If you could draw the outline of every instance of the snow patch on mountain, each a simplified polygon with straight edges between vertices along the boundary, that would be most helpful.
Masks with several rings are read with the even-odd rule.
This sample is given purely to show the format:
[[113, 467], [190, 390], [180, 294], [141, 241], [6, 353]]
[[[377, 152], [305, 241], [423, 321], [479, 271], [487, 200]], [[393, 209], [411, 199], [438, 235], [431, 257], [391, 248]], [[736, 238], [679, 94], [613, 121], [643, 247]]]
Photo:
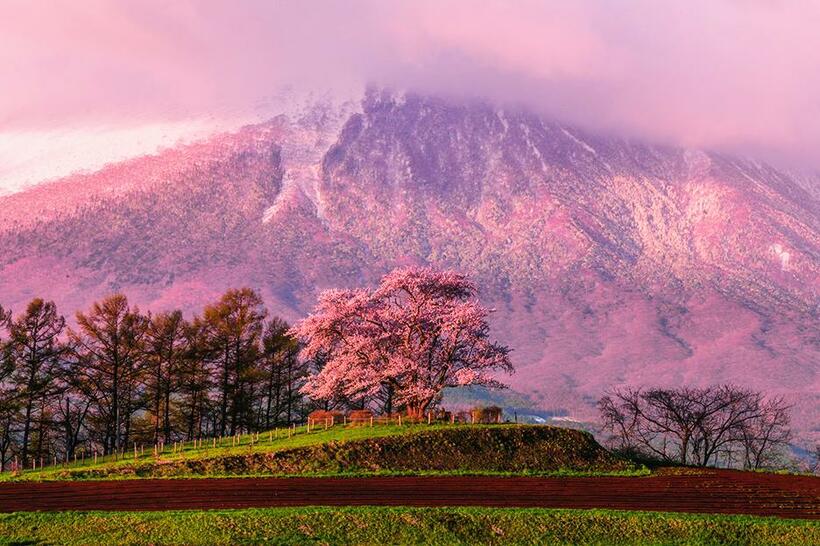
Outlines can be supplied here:
[[585, 150], [593, 155], [597, 156], [597, 152], [594, 148], [571, 133], [570, 131], [563, 127], [561, 127], [561, 132], [576, 144]]

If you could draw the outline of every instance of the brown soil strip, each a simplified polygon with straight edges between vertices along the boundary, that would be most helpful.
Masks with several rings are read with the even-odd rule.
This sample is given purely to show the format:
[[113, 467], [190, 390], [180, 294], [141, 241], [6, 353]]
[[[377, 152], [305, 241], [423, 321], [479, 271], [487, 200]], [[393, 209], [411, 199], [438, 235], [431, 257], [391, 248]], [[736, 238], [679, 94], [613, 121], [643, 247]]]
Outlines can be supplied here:
[[63, 482], [21, 482], [0, 484], [0, 511], [127, 510], [205, 509], [321, 505], [346, 506], [373, 505], [586, 508], [759, 515], [795, 518], [820, 519], [820, 478], [730, 471], [709, 471], [703, 474], [685, 475], [660, 474], [648, 477], [589, 477], [567, 478], [511, 477], [381, 477], [359, 478], [265, 478], [142, 480]]

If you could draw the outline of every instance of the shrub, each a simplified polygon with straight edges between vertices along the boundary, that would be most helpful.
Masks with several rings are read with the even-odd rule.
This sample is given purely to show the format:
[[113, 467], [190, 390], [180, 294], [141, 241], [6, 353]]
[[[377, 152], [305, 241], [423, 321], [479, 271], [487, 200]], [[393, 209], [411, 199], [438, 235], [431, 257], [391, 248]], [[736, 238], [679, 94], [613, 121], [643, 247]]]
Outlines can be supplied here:
[[311, 426], [340, 424], [345, 420], [345, 415], [343, 412], [334, 410], [315, 410], [308, 415], [308, 424]]
[[487, 407], [476, 407], [471, 410], [472, 423], [482, 423], [486, 424], [495, 423], [500, 423], [502, 416], [502, 409], [497, 406], [491, 406]]
[[361, 410], [355, 410], [351, 411], [348, 417], [348, 422], [355, 425], [358, 424], [369, 424], [374, 416], [373, 411], [366, 409]]

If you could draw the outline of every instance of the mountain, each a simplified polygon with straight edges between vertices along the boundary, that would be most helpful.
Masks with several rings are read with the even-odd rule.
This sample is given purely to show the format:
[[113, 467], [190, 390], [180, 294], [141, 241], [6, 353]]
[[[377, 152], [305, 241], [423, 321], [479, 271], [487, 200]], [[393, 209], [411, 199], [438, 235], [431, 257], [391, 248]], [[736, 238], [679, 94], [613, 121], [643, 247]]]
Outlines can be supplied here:
[[727, 381], [786, 396], [795, 404], [794, 421], [805, 442], [820, 439], [820, 298], [820, 203], [817, 178], [799, 177], [758, 162], [705, 151], [678, 149], [594, 134], [519, 110], [504, 110], [487, 104], [370, 90], [359, 104], [323, 104], [228, 134], [38, 186], [0, 199], [0, 302], [18, 309], [35, 294], [54, 299], [66, 313], [118, 289], [146, 308], [178, 307], [193, 312], [231, 286], [249, 285], [260, 290], [273, 310], [292, 320], [309, 311], [319, 289], [372, 283], [393, 266], [410, 263], [452, 267], [470, 273], [480, 283], [483, 299], [495, 308], [494, 333], [512, 347], [517, 373], [507, 381], [541, 408], [589, 418], [600, 393], [613, 384], [704, 384]]

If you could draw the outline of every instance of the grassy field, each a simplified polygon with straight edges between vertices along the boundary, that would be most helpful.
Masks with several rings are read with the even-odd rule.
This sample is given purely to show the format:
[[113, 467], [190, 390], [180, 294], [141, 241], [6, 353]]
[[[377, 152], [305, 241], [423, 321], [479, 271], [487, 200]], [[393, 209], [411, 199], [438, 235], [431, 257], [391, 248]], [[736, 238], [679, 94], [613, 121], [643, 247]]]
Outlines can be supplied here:
[[39, 480], [62, 479], [76, 471], [128, 468], [135, 465], [151, 463], [158, 459], [170, 462], [188, 460], [199, 460], [213, 457], [242, 456], [251, 453], [266, 453], [333, 442], [352, 441], [443, 428], [448, 425], [433, 424], [429, 425], [412, 424], [403, 426], [393, 425], [383, 425], [371, 427], [347, 427], [337, 426], [326, 429], [319, 427], [308, 433], [306, 426], [291, 429], [276, 429], [258, 434], [251, 434], [217, 439], [215, 445], [212, 439], [203, 439], [201, 444], [194, 442], [181, 442], [164, 445], [164, 450], [155, 458], [152, 446], [138, 446], [136, 454], [130, 449], [123, 457], [99, 456], [96, 465], [92, 456], [88, 455], [83, 459], [56, 466], [48, 466], [34, 471], [25, 469], [17, 475], [8, 472], [0, 475], [0, 480], [15, 480], [24, 479]]
[[588, 433], [554, 427], [518, 425], [482, 425], [415, 424], [354, 427], [337, 426], [308, 432], [304, 426], [291, 431], [281, 430], [220, 440], [215, 447], [213, 441], [168, 446], [155, 457], [152, 449], [138, 449], [115, 461], [109, 457], [94, 464], [90, 457], [64, 466], [1, 474], [0, 480], [121, 479], [145, 477], [198, 477], [286, 475], [315, 476], [385, 474], [424, 474], [637, 475], [649, 473], [645, 468], [611, 457]]
[[507, 509], [471, 508], [402, 508], [374, 507], [342, 508], [309, 507], [301, 508], [160, 512], [81, 512], [0, 514], [0, 543], [109, 544], [227, 544], [267, 542], [293, 544], [573, 544], [736, 544], [807, 545], [820, 543], [820, 526], [817, 522], [741, 516], [722, 516], [594, 510]]

